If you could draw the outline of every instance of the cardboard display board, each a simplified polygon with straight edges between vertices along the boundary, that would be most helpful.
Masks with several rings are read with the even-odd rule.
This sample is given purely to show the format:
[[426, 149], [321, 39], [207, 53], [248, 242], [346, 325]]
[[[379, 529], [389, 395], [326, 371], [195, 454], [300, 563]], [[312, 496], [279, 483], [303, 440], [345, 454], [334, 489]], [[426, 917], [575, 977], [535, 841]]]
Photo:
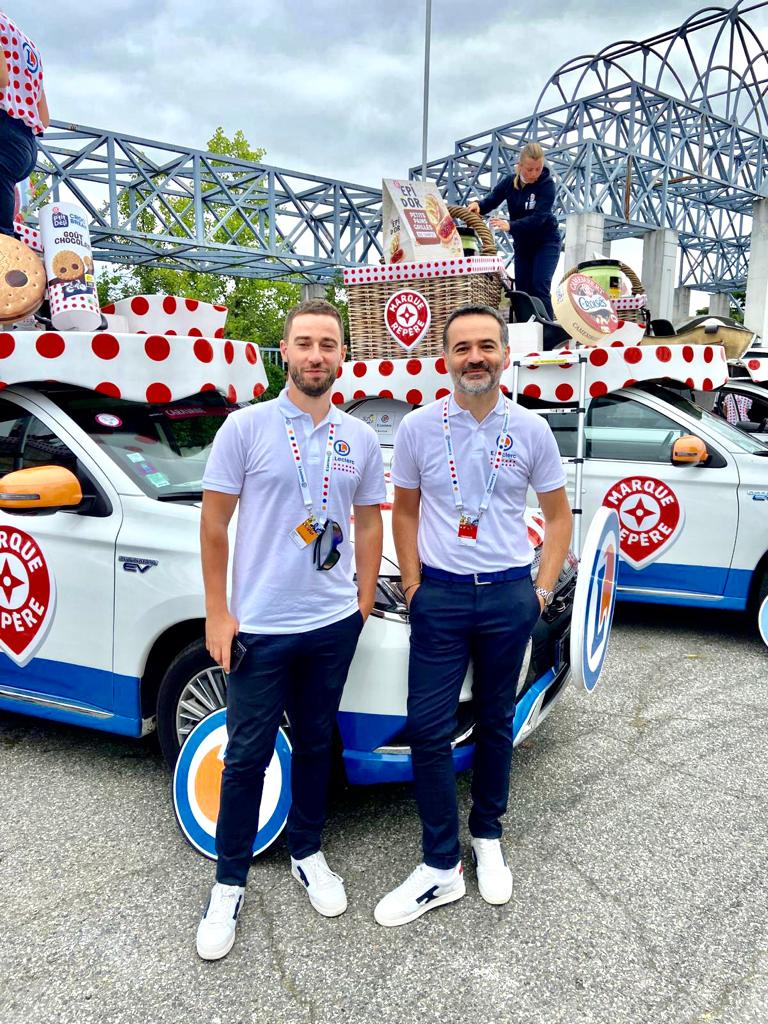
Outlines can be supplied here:
[[384, 255], [385, 263], [392, 264], [411, 260], [459, 257], [463, 255], [462, 243], [455, 224], [439, 191], [434, 183], [393, 179], [384, 179], [382, 183], [383, 206], [382, 213]]

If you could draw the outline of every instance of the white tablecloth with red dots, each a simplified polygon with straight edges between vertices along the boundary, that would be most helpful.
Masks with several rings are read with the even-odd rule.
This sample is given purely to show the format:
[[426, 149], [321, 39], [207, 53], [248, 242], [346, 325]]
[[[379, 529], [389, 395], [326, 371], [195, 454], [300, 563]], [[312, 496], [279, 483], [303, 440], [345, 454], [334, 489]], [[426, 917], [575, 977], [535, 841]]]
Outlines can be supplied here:
[[269, 384], [258, 346], [249, 342], [194, 336], [151, 334], [13, 331], [0, 334], [0, 387], [22, 382], [53, 381], [79, 386], [127, 400], [163, 404], [208, 390], [219, 390], [233, 402], [248, 401], [263, 394]]
[[[681, 382], [699, 390], [712, 390], [727, 380], [728, 370], [724, 349], [720, 346], [671, 345], [641, 346], [616, 344], [608, 348], [590, 348], [531, 354], [519, 359], [536, 365], [522, 365], [519, 370], [519, 391], [527, 396], [551, 402], [571, 402], [579, 396], [579, 354], [586, 357], [587, 395], [596, 397], [640, 381], [666, 378]], [[332, 401], [337, 404], [372, 396], [391, 398], [417, 405], [440, 399], [454, 389], [443, 356], [436, 358], [416, 358], [346, 362], [342, 366], [332, 392]], [[513, 386], [513, 369], [511, 365], [502, 375], [501, 389], [508, 394]]]
[[761, 357], [751, 356], [748, 352], [738, 364], [745, 366], [752, 380], [757, 383], [761, 383], [768, 380], [768, 350]]

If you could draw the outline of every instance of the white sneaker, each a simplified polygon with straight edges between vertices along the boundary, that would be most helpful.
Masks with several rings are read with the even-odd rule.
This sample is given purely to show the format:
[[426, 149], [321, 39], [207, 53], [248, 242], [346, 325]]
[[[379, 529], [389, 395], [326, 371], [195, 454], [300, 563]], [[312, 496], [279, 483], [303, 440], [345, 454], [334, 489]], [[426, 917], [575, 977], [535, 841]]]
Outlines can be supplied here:
[[291, 857], [291, 873], [306, 889], [311, 905], [322, 915], [326, 917], [340, 916], [347, 908], [347, 899], [342, 878], [329, 868], [322, 852], [318, 852], [300, 860]]
[[234, 942], [238, 915], [242, 906], [245, 891], [244, 887], [216, 883], [212, 888], [207, 907], [198, 926], [196, 942], [198, 955], [205, 960], [216, 960], [225, 956], [230, 950]]
[[374, 911], [375, 920], [382, 926], [390, 927], [409, 923], [433, 908], [456, 901], [465, 895], [465, 883], [461, 861], [456, 869], [455, 878], [447, 882], [440, 882], [433, 869], [422, 862], [403, 883], [380, 900]]
[[498, 905], [507, 903], [511, 899], [513, 882], [511, 872], [506, 862], [498, 839], [471, 838], [472, 855], [476, 868], [479, 891], [482, 898], [489, 904]]

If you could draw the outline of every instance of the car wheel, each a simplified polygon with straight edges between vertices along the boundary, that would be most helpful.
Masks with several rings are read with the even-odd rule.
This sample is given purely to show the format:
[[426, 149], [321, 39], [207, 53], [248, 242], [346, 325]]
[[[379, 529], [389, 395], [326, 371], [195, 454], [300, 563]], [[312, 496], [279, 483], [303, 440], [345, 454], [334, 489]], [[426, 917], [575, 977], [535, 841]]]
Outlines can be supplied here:
[[226, 704], [226, 675], [208, 654], [203, 639], [198, 639], [183, 649], [172, 662], [164, 676], [159, 689], [157, 708], [157, 723], [159, 743], [165, 760], [171, 769], [175, 765], [181, 746], [194, 727], [206, 717]]

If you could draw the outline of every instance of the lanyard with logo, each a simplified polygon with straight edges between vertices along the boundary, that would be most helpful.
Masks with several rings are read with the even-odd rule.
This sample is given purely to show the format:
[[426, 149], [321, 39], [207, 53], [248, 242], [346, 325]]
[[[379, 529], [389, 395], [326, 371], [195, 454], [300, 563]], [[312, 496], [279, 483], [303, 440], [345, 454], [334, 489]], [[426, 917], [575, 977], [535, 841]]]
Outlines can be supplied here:
[[507, 431], [509, 416], [509, 406], [505, 399], [505, 409], [503, 422], [485, 491], [476, 514], [465, 511], [459, 482], [449, 421], [449, 399], [445, 398], [442, 411], [443, 433], [455, 505], [459, 513], [457, 537], [459, 543], [465, 545], [476, 545], [478, 530], [481, 517], [488, 507], [497, 482], [507, 439]]
[[290, 534], [291, 538], [299, 548], [303, 548], [316, 540], [324, 531], [327, 520], [327, 509], [330, 490], [331, 470], [336, 423], [329, 424], [323, 470], [322, 493], [319, 516], [315, 515], [314, 506], [295, 431], [291, 419], [284, 417], [286, 432], [293, 456], [300, 488], [304, 505], [308, 513], [307, 518], [293, 529]]

